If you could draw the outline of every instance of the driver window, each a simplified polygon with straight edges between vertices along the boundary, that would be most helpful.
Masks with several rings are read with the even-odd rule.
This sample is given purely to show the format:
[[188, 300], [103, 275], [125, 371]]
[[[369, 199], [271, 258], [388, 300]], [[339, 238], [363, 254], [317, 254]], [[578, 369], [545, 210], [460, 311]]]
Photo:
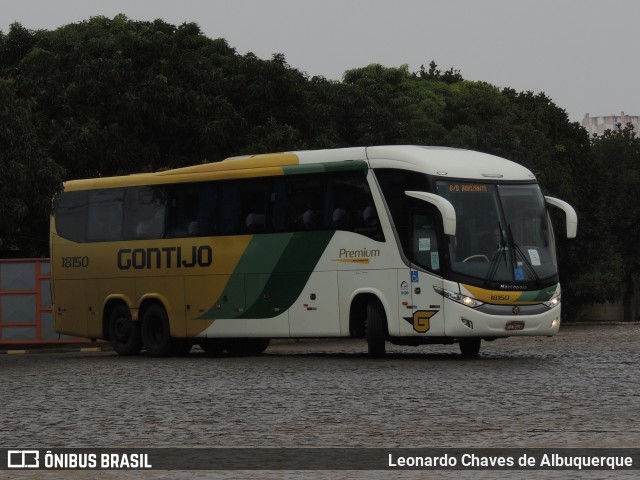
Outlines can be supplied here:
[[412, 256], [412, 260], [417, 264], [431, 271], [439, 273], [441, 268], [440, 265], [440, 259], [436, 221], [433, 215], [425, 212], [422, 212], [413, 214]]

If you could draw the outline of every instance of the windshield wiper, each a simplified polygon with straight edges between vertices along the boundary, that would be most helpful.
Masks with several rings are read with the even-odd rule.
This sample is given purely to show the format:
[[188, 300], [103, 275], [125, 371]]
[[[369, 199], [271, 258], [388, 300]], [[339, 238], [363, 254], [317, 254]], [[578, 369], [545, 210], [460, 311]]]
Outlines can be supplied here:
[[[518, 259], [522, 260], [522, 264], [524, 265], [526, 271], [530, 276], [534, 278], [537, 288], [540, 288], [541, 282], [539, 277], [533, 266], [530, 261], [526, 256], [519, 246], [515, 243], [512, 232], [510, 223], [507, 227], [507, 231], [508, 239], [510, 245], [514, 251], [514, 255], [511, 256], [514, 279], [515, 281], [519, 280], [515, 278], [517, 269], [520, 268], [518, 264]], [[525, 281], [524, 277], [521, 281]]]
[[500, 234], [500, 242], [497, 251], [494, 255], [490, 263], [486, 280], [485, 281], [485, 285], [488, 289], [491, 283], [495, 277], [497, 273], [501, 258], [505, 258], [505, 267], [506, 265], [506, 252], [507, 250], [502, 227], [500, 222], [498, 222], [498, 227]]

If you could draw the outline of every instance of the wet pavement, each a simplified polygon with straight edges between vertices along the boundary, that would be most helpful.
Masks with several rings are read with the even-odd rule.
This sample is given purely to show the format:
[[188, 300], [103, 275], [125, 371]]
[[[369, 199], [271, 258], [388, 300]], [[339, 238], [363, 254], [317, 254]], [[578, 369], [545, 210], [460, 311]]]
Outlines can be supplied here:
[[[640, 382], [637, 374], [640, 363], [640, 324], [563, 326], [558, 337], [518, 337], [483, 343], [479, 359], [462, 359], [457, 346], [386, 347], [389, 353], [385, 359], [368, 360], [364, 340], [274, 341], [264, 355], [252, 357], [208, 357], [195, 347], [189, 356], [171, 358], [119, 357], [112, 351], [53, 351], [0, 356], [0, 371], [3, 420], [0, 424], [0, 447], [12, 448], [97, 447], [394, 447], [420, 448], [439, 447], [473, 448], [480, 447], [640, 447]], [[47, 478], [122, 478], [122, 472], [53, 472], [47, 472]], [[259, 478], [254, 472], [200, 472], [198, 478]], [[313, 478], [378, 478], [370, 472], [354, 472], [352, 476], [318, 471]], [[497, 478], [496, 472], [452, 472], [456, 478]], [[136, 478], [159, 478], [158, 472], [130, 472]], [[193, 472], [171, 472], [165, 478], [192, 478]], [[545, 478], [573, 478], [565, 472], [546, 472]], [[522, 478], [523, 472], [503, 472], [502, 478]], [[38, 478], [23, 472], [14, 478]], [[286, 472], [277, 472], [272, 478], [286, 478]], [[593, 472], [593, 478], [608, 478], [601, 472]], [[409, 479], [417, 472], [401, 472]], [[309, 472], [288, 478], [310, 477]]]

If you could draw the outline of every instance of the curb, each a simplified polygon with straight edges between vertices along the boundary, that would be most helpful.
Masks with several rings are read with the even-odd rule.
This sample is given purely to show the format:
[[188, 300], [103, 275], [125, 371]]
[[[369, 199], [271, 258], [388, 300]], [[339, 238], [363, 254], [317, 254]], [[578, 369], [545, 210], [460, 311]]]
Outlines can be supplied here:
[[75, 347], [71, 346], [67, 347], [62, 347], [58, 346], [49, 348], [47, 347], [40, 347], [28, 349], [12, 349], [8, 348], [0, 349], [0, 355], [17, 355], [34, 354], [67, 353], [87, 353], [96, 352], [111, 351], [112, 348], [110, 344], [103, 346], [81, 347]]

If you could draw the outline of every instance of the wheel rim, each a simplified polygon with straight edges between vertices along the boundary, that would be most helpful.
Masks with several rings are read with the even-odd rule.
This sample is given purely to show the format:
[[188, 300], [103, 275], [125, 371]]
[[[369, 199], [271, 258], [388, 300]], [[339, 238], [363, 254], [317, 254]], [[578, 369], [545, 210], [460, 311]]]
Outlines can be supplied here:
[[115, 340], [119, 342], [126, 342], [130, 335], [131, 331], [131, 325], [128, 318], [124, 316], [120, 316], [115, 319], [114, 332]]

